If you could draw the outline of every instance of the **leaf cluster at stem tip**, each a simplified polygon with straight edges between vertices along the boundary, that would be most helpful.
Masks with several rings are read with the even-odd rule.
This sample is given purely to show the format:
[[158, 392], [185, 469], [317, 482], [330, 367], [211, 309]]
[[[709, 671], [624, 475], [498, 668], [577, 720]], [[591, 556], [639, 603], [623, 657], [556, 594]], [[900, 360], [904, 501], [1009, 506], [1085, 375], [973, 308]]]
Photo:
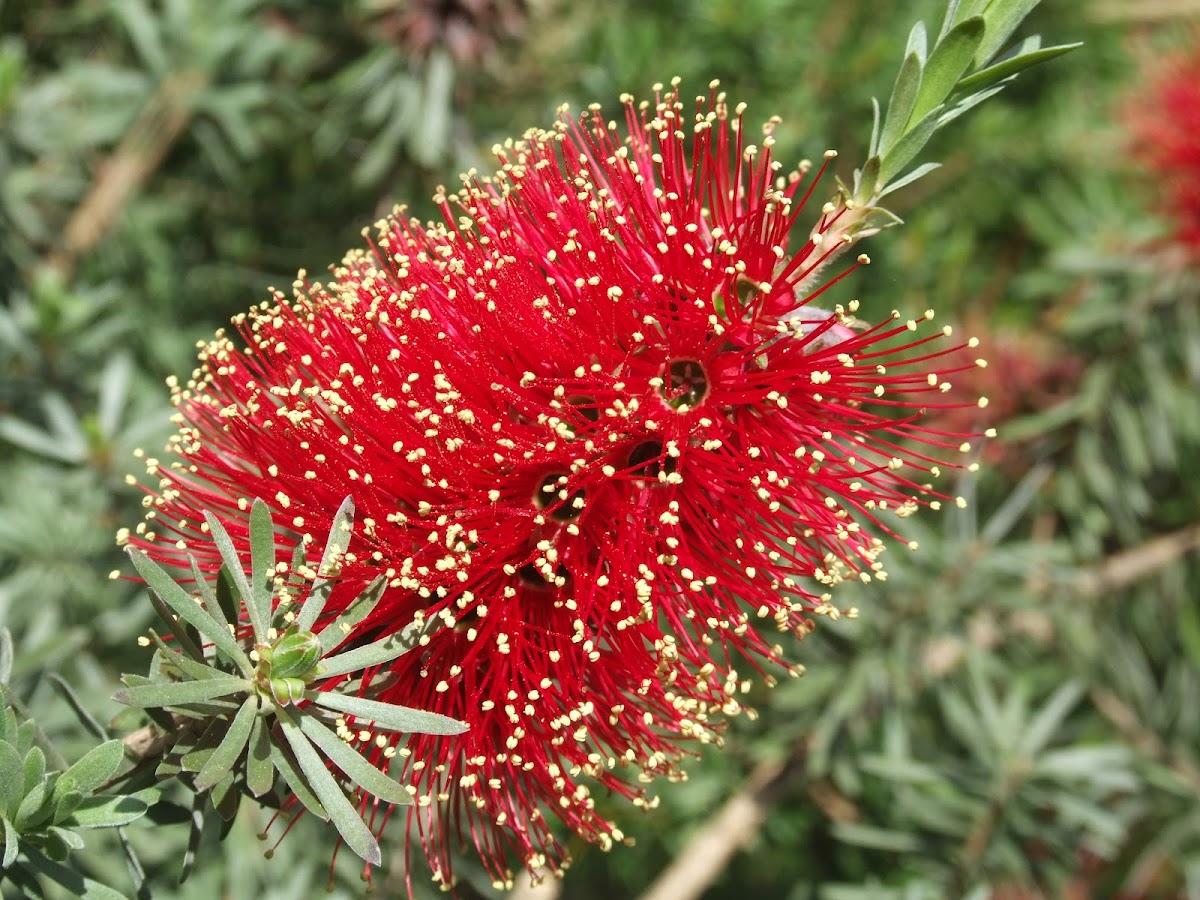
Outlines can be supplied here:
[[880, 198], [924, 176], [941, 164], [926, 162], [903, 174], [937, 130], [1004, 89], [1025, 69], [1073, 50], [1079, 43], [1042, 47], [1040, 36], [1027, 37], [1002, 55], [997, 55], [1040, 0], [950, 0], [941, 29], [931, 49], [924, 22], [917, 22], [910, 32], [904, 57], [883, 117], [878, 102], [873, 100], [874, 119], [867, 162], [855, 172], [853, 188], [845, 192], [856, 206], [873, 206]]
[[[347, 497], [335, 516], [317, 573], [297, 610], [291, 598], [303, 585], [303, 545], [297, 545], [288, 581], [276, 575], [275, 527], [265, 502], [254, 500], [249, 519], [250, 569], [247, 573], [229, 533], [212, 514], [204, 514], [222, 563], [215, 587], [202, 574], [193, 556], [188, 557], [198, 595], [193, 596], [142, 551], [130, 548], [130, 559], [150, 590], [153, 605], [174, 634], [174, 647], [151, 631], [156, 651], [149, 676], [126, 675], [114, 699], [145, 710], [173, 740], [158, 769], [159, 777], [181, 776], [200, 795], [207, 793], [218, 812], [228, 823], [243, 795], [278, 806], [275, 788], [279, 779], [297, 801], [320, 819], [332, 822], [347, 845], [369, 864], [381, 863], [379, 844], [351, 802], [359, 791], [394, 805], [413, 802], [405, 788], [370, 762], [348, 741], [364, 726], [377, 733], [408, 732], [453, 735], [466, 731], [465, 723], [433, 713], [373, 700], [348, 689], [315, 690], [313, 683], [388, 663], [426, 641], [435, 623], [418, 618], [396, 634], [341, 652], [333, 652], [353, 627], [371, 613], [387, 588], [383, 575], [370, 584], [336, 616], [323, 615], [352, 532], [354, 505]], [[353, 732], [341, 719], [355, 720]], [[193, 828], [202, 827], [202, 818], [195, 816]]]

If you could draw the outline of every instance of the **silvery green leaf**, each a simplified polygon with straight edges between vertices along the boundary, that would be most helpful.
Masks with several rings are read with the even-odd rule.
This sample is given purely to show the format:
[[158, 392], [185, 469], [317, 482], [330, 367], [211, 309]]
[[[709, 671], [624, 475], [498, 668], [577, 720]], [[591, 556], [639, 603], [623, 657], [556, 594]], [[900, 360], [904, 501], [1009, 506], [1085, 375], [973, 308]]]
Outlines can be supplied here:
[[84, 839], [74, 831], [54, 825], [50, 825], [46, 830], [47, 832], [55, 835], [68, 850], [79, 850], [85, 847]]
[[930, 172], [942, 166], [940, 162], [927, 162], [917, 167], [902, 177], [888, 184], [878, 195], [880, 198], [889, 194], [918, 180]]
[[326, 709], [351, 714], [364, 721], [369, 721], [375, 729], [443, 735], [455, 735], [467, 731], [469, 726], [464, 722], [434, 713], [338, 693], [309, 691], [305, 696], [313, 703]]
[[381, 851], [373, 835], [300, 728], [287, 710], [277, 708], [277, 716], [283, 732], [306, 779], [348, 847], [369, 864], [378, 865], [382, 863]]
[[196, 627], [200, 634], [233, 660], [243, 672], [249, 673], [254, 670], [248, 658], [226, 626], [219, 623], [160, 567], [142, 552], [131, 547], [128, 552], [134, 565], [152, 591], [156, 594], [184, 620]]
[[435, 629], [438, 624], [438, 620], [422, 619], [411, 623], [398, 633], [387, 636], [369, 644], [342, 653], [327, 657], [321, 663], [320, 677], [329, 677], [354, 672], [391, 661], [403, 655], [419, 645], [421, 637]]
[[219, 551], [224, 564], [223, 568], [231, 579], [241, 603], [247, 609], [253, 630], [256, 644], [266, 642], [266, 623], [256, 618], [253, 592], [239, 556], [231, 538], [222, 523], [209, 512], [205, 511], [204, 516], [212, 538]]
[[16, 748], [7, 742], [0, 742], [0, 804], [5, 815], [12, 816], [25, 795], [23, 761]]
[[1036, 46], [1040, 42], [1035, 37], [1027, 40], [1036, 45], [1031, 49], [1009, 57], [991, 66], [971, 74], [959, 82], [955, 92], [969, 93], [998, 84], [1009, 79], [1028, 68], [1065, 54], [1082, 46], [1082, 42], [1059, 45], [1043, 48]]
[[936, 45], [923, 70], [919, 90], [908, 121], [909, 125], [920, 122], [930, 111], [941, 105], [954, 89], [956, 84], [967, 68], [984, 38], [985, 25], [984, 18], [975, 16], [959, 23]]
[[11, 676], [14, 658], [13, 644], [11, 634], [8, 628], [0, 626], [0, 683], [7, 683]]
[[111, 740], [92, 749], [68, 769], [62, 776], [62, 783], [70, 783], [72, 787], [86, 794], [93, 792], [116, 774], [124, 758], [123, 744], [118, 740]]
[[879, 140], [878, 155], [886, 155], [903, 134], [908, 123], [922, 83], [922, 63], [916, 52], [909, 52], [903, 61], [892, 90], [887, 109], [887, 113]]
[[319, 799], [313, 792], [304, 775], [297, 767], [289, 751], [277, 744], [273, 738], [270, 744], [271, 760], [287, 784], [293, 795], [308, 811], [323, 821], [328, 821], [330, 817]]
[[883, 160], [878, 183], [886, 185], [923, 149], [937, 126], [941, 107], [938, 107], [928, 113], [920, 122], [908, 129]]
[[401, 805], [412, 804], [413, 798], [400, 784], [372, 764], [360, 753], [310, 715], [301, 715], [299, 721], [301, 731], [346, 775], [350, 782], [385, 802]]
[[255, 499], [252, 506], [249, 525], [251, 558], [251, 592], [246, 598], [248, 611], [254, 632], [259, 643], [266, 640], [271, 618], [271, 601], [275, 561], [274, 528], [269, 507], [260, 499]]
[[157, 707], [174, 706], [211, 700], [250, 690], [252, 685], [247, 680], [230, 676], [219, 675], [206, 680], [149, 684], [124, 688], [114, 694], [114, 699], [118, 702], [133, 706], [153, 706]]
[[984, 66], [997, 54], [1019, 25], [1038, 4], [1041, 0], [1005, 0], [1005, 2], [992, 3], [983, 14], [986, 20], [986, 35], [977, 50], [975, 61], [976, 67]]
[[216, 677], [229, 677], [228, 674], [196, 660], [183, 655], [166, 644], [155, 631], [151, 630], [150, 635], [161, 655], [160, 668], [162, 662], [175, 667], [182, 673], [192, 680], [206, 680]]
[[201, 649], [188, 632], [186, 626], [186, 622], [182, 621], [173, 613], [171, 608], [152, 590], [148, 594], [151, 604], [163, 623], [173, 633], [179, 645], [189, 657], [200, 664], [204, 664], [204, 655]]
[[328, 653], [345, 640], [354, 626], [365, 619], [375, 609], [387, 586], [387, 576], [381, 574], [367, 586], [338, 617], [325, 626], [318, 634], [323, 653]]
[[[33, 789], [22, 798], [13, 817], [14, 824], [23, 833], [39, 827], [51, 819], [54, 807], [54, 799], [51, 792], [48, 788], [48, 782], [40, 782], [34, 785]], [[19, 769], [16, 775], [21, 776]]]
[[253, 720], [246, 753], [246, 785], [253, 797], [260, 797], [271, 790], [275, 782], [275, 770], [271, 760], [271, 752], [270, 735], [265, 717], [256, 715]]
[[347, 496], [343, 501], [333, 520], [315, 580], [312, 585], [309, 595], [302, 606], [295, 624], [300, 631], [311, 631], [322, 612], [335, 583], [332, 577], [350, 543], [355, 509], [352, 498]]
[[148, 810], [148, 803], [133, 796], [93, 796], [85, 798], [67, 821], [68, 825], [84, 828], [104, 828], [121, 826], [138, 819]]
[[194, 782], [196, 790], [203, 791], [210, 789], [230, 772], [240, 756], [247, 743], [252, 726], [257, 717], [259, 701], [257, 695], [252, 693], [245, 700], [229, 727], [219, 746], [215, 749], [197, 775]]
[[45, 754], [39, 747], [35, 746], [27, 751], [22, 765], [24, 786], [24, 790], [27, 794], [35, 785], [44, 779], [46, 772]]
[[3, 824], [3, 828], [5, 843], [3, 856], [0, 860], [0, 869], [9, 869], [15, 861], [19, 850], [19, 835], [7, 814], [0, 819]]
[[907, 42], [905, 52], [906, 59], [909, 55], [915, 55], [920, 66], [924, 66], [927, 54], [927, 33], [923, 21], [917, 21], [910, 31]]

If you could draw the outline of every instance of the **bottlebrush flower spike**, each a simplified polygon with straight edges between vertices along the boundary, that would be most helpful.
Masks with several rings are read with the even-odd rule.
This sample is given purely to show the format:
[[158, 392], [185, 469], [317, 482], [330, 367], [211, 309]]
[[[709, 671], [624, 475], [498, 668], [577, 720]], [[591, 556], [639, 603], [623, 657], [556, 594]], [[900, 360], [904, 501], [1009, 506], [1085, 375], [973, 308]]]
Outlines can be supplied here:
[[[343, 496], [353, 495], [361, 523], [328, 606], [331, 612], [382, 571], [393, 587], [348, 641], [366, 642], [429, 615], [446, 620], [424, 649], [364, 678], [391, 681], [380, 697], [464, 720], [472, 727], [461, 738], [410, 736], [391, 769], [417, 793], [409, 821], [438, 879], [448, 880], [452, 850], [466, 833], [498, 882], [510, 881], [507, 858], [556, 872], [564, 860], [547, 815], [604, 846], [622, 834], [593, 807], [597, 788], [649, 805], [643, 786], [655, 776], [677, 777], [682, 739], [713, 741], [722, 714], [736, 713], [748, 666], [787, 665], [769, 630], [801, 636], [813, 628], [810, 614], [836, 614], [832, 590], [843, 578], [883, 578], [879, 555], [890, 517], [940, 502], [927, 483], [941, 456], [959, 457], [970, 437], [922, 427], [923, 410], [968, 405], [949, 401], [950, 376], [977, 363], [949, 333], [892, 315], [869, 327], [855, 318], [856, 304], [824, 311], [814, 302], [842, 273], [802, 294], [795, 289], [848, 244], [841, 205], [828, 204], [805, 229], [799, 218], [825, 166], [782, 174], [771, 154], [773, 119], [756, 145], [715, 85], [691, 110], [674, 87], [647, 104], [624, 98], [625, 128], [604, 121], [598, 108], [496, 148], [501, 170], [489, 179], [470, 174], [456, 196], [438, 192], [445, 221], [426, 226], [397, 214], [377, 224], [371, 249], [350, 253], [325, 284], [304, 282], [235, 320], [247, 350], [222, 333], [202, 350], [200, 370], [174, 393], [180, 427], [169, 466], [151, 459], [150, 519], [128, 538], [158, 559], [178, 561], [190, 546], [202, 550], [198, 509], [223, 510], [236, 539], [245, 517], [235, 498], [259, 495], [286, 512], [298, 541], [322, 534]], [[377, 761], [385, 751], [369, 734], [361, 750]]]
[[1179, 243], [1200, 254], [1200, 54], [1194, 52], [1190, 56], [1177, 55], [1162, 65], [1150, 89], [1131, 110], [1131, 120], [1140, 153], [1161, 178], [1163, 194], [1176, 221]]

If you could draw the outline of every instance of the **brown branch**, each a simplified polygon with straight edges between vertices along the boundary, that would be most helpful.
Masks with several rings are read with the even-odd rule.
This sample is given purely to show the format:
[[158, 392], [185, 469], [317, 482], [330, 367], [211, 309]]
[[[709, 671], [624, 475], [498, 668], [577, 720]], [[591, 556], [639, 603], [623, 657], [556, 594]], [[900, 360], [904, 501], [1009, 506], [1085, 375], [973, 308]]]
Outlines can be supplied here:
[[720, 874], [733, 856], [753, 839], [770, 810], [803, 775], [807, 757], [807, 741], [799, 741], [786, 758], [760, 763], [735, 794], [730, 797], [716, 814], [692, 836], [688, 844], [642, 896], [641, 900], [696, 900]]
[[1074, 580], [1073, 588], [1081, 594], [1092, 596], [1130, 585], [1166, 567], [1189, 553], [1200, 549], [1200, 522], [1170, 533], [1153, 538], [1135, 547], [1115, 553], [1105, 558], [1099, 565], [1078, 574]]
[[69, 279], [80, 257], [93, 248], [112, 227], [120, 211], [128, 200], [157, 170], [172, 148], [185, 131], [193, 116], [192, 99], [206, 82], [205, 76], [195, 72], [178, 72], [167, 77], [147, 102], [111, 155], [97, 166], [92, 185], [67, 222], [60, 241], [46, 262], [50, 267]]

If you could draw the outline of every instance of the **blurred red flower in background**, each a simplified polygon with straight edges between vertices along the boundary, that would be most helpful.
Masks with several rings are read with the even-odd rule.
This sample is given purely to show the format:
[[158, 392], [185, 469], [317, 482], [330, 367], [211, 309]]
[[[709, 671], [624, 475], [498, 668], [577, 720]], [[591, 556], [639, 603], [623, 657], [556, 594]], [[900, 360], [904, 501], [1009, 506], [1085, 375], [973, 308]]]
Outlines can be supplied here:
[[[378, 224], [371, 249], [351, 253], [324, 283], [306, 283], [235, 320], [247, 349], [223, 334], [203, 349], [195, 377], [174, 389], [180, 427], [169, 465], [151, 460], [150, 516], [128, 539], [163, 561], [201, 550], [201, 510], [213, 510], [244, 543], [246, 498], [260, 496], [283, 512], [298, 542], [322, 536], [343, 497], [353, 495], [359, 522], [330, 611], [382, 572], [393, 585], [375, 612], [347, 637], [356, 642], [399, 630], [421, 615], [445, 621], [426, 647], [363, 679], [386, 685], [379, 697], [463, 719], [472, 729], [457, 739], [413, 734], [391, 760], [392, 771], [413, 788], [410, 824], [438, 879], [447, 880], [455, 844], [469, 838], [498, 882], [507, 881], [510, 855], [532, 868], [558, 869], [563, 857], [547, 816], [602, 845], [622, 836], [593, 806], [597, 787], [648, 805], [641, 783], [676, 774], [682, 739], [714, 740], [721, 715], [736, 712], [748, 665], [783, 664], [782, 650], [754, 620], [800, 637], [813, 627], [809, 614], [836, 614], [832, 589], [841, 579], [883, 577], [879, 555], [889, 516], [940, 503], [928, 483], [944, 456], [959, 459], [972, 435], [932, 430], [921, 423], [924, 410], [976, 405], [949, 401], [950, 378], [978, 364], [949, 333], [893, 314], [870, 326], [855, 319], [856, 303], [826, 311], [812, 303], [839, 275], [822, 284], [818, 271], [846, 246], [838, 203], [796, 225], [816, 180], [771, 160], [771, 121], [754, 146], [741, 118], [715, 90], [689, 108], [674, 90], [653, 104], [625, 100], [624, 129], [592, 111], [496, 149], [502, 168], [490, 179], [470, 175], [458, 195], [439, 195], [445, 221], [425, 226], [398, 213]], [[395, 749], [364, 740], [362, 751], [378, 760]]]
[[1130, 113], [1139, 155], [1160, 178], [1162, 191], [1171, 214], [1176, 219], [1178, 240], [1195, 252], [1200, 252], [1200, 54], [1194, 50], [1189, 54], [1177, 54], [1156, 65], [1149, 89], [1140, 93]]

